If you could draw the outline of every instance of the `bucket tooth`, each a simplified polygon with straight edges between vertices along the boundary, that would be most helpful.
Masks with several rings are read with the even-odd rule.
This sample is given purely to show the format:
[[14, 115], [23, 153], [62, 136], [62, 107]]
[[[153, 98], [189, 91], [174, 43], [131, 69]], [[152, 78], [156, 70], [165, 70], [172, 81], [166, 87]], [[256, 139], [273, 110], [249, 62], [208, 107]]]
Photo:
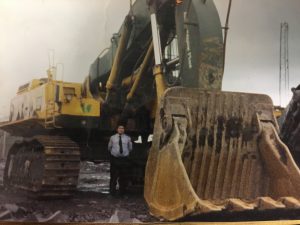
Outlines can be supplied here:
[[232, 212], [266, 210], [293, 208], [299, 208], [300, 190], [300, 172], [293, 159], [288, 149], [280, 140], [277, 133], [278, 126], [273, 113], [273, 105], [271, 100], [267, 95], [202, 90], [179, 87], [168, 89], [162, 99], [156, 117], [152, 147], [149, 154], [146, 170], [144, 195], [152, 214], [167, 220], [175, 220], [187, 216], [214, 212], [221, 213], [228, 211]]
[[231, 211], [240, 211], [253, 210], [255, 208], [255, 204], [247, 203], [239, 199], [237, 199], [231, 198], [233, 199], [228, 199], [226, 205], [226, 209], [230, 210]]
[[267, 210], [272, 209], [285, 208], [285, 205], [278, 201], [276, 201], [273, 199], [269, 197], [261, 197], [257, 199], [257, 208], [260, 210]]
[[300, 203], [296, 198], [292, 197], [282, 197], [281, 199], [280, 197], [280, 202], [281, 202], [287, 207], [285, 208], [298, 209], [300, 208]]

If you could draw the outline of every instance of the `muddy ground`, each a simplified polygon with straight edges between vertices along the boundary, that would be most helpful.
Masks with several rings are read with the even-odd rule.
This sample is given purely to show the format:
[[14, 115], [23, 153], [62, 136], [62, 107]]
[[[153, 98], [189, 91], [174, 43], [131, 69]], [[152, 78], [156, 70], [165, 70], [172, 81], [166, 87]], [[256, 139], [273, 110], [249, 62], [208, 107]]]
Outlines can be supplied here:
[[43, 222], [47, 221], [54, 222], [141, 222], [158, 221], [149, 214], [147, 206], [143, 198], [142, 194], [130, 194], [123, 196], [119, 196], [113, 197], [109, 195], [109, 163], [103, 163], [95, 164], [91, 162], [82, 162], [79, 180], [78, 189], [73, 198], [61, 200], [37, 200], [29, 199], [19, 194], [4, 190], [3, 186], [2, 177], [4, 166], [4, 162], [0, 160], [0, 220], [9, 221], [36, 221]]
[[[146, 204], [141, 192], [131, 193], [124, 196], [118, 196], [114, 197], [109, 195], [109, 163], [101, 163], [97, 164], [90, 162], [82, 162], [77, 191], [73, 197], [69, 199], [57, 200], [40, 200], [32, 199], [11, 191], [4, 190], [3, 185], [2, 176], [5, 163], [0, 160], [0, 221], [16, 221], [39, 222], [123, 222], [127, 223], [142, 222], [158, 222], [158, 220], [150, 215]], [[299, 210], [259, 212], [261, 211], [234, 213], [224, 213], [223, 215], [207, 214], [193, 218], [189, 218], [185, 221], [250, 221], [300, 219], [300, 208]]]

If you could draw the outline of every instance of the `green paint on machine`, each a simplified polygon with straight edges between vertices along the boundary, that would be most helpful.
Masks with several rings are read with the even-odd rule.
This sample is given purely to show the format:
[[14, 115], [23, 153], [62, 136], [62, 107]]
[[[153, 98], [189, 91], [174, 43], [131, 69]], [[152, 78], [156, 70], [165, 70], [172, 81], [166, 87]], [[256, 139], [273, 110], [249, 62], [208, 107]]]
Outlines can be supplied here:
[[81, 104], [82, 111], [85, 113], [90, 113], [92, 109], [92, 105], [90, 104]]

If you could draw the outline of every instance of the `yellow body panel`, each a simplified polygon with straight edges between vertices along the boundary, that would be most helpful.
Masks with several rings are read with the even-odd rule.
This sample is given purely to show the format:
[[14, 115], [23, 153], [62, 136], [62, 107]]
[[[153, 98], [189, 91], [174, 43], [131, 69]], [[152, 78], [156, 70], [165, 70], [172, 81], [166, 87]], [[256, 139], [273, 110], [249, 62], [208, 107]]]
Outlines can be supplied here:
[[65, 115], [84, 116], [92, 116], [97, 117], [95, 116], [100, 116], [100, 109], [99, 102], [93, 99], [83, 99], [79, 100], [77, 99], [73, 99], [68, 103], [66, 103], [62, 105], [61, 113], [59, 113]]
[[274, 109], [274, 116], [278, 119], [279, 118], [284, 114], [285, 108], [279, 106], [275, 106]]
[[[11, 103], [10, 122], [33, 118], [41, 119], [45, 119], [49, 117], [66, 115], [71, 116], [96, 117], [100, 117], [100, 102], [90, 97], [82, 97], [82, 85], [78, 83], [74, 83], [51, 80], [43, 79], [35, 80], [27, 84], [20, 87], [16, 96]], [[50, 110], [51, 103], [53, 109]]]

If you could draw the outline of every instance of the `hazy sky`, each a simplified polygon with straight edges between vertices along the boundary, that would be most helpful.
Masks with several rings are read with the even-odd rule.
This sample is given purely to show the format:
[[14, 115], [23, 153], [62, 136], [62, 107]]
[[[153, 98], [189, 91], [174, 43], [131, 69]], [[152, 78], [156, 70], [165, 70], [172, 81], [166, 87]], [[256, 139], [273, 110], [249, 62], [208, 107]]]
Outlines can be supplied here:
[[[82, 82], [88, 73], [89, 67], [101, 50], [108, 46], [110, 42], [111, 35], [118, 30], [129, 8], [129, 0], [0, 0], [0, 110], [0, 117], [9, 113], [9, 101], [15, 94], [18, 87], [34, 78], [44, 77], [48, 66], [48, 54], [51, 49], [55, 49], [55, 63], [64, 63], [64, 74], [59, 70], [58, 78], [62, 78], [66, 81]], [[233, 0], [227, 54], [226, 69], [222, 89], [232, 91], [255, 92], [269, 94], [278, 105], [279, 49], [279, 41], [280, 23], [284, 21], [289, 22], [290, 32], [290, 70], [291, 86], [295, 86], [300, 83], [300, 24], [300, 0]], [[228, 0], [215, 0], [223, 25], [225, 19]]]

